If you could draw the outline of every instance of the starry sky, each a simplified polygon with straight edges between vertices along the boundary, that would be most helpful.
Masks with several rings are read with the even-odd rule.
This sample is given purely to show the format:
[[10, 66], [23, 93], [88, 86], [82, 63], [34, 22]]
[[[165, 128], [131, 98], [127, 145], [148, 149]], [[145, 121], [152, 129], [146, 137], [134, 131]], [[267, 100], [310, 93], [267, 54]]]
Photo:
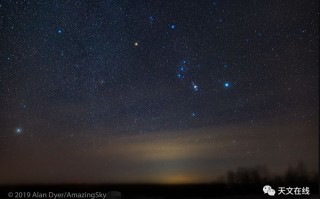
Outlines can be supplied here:
[[213, 181], [226, 172], [240, 166], [247, 167], [265, 165], [277, 174], [301, 161], [312, 171], [318, 169], [319, 143], [319, 84], [319, 2], [315, 0], [287, 0], [279, 1], [187, 0], [161, 1], [139, 0], [1, 0], [0, 8], [0, 184], [43, 183], [188, 183]]

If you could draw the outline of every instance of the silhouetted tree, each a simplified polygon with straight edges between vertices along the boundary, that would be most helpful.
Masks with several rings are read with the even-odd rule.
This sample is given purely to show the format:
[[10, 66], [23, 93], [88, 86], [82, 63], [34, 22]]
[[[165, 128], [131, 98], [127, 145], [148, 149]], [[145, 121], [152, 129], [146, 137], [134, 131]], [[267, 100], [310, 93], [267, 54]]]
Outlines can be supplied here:
[[285, 172], [284, 180], [285, 184], [292, 185], [302, 185], [307, 183], [310, 181], [307, 170], [305, 166], [302, 162], [299, 162], [296, 167], [289, 167], [286, 173]]
[[248, 168], [242, 168], [244, 167], [239, 168], [235, 171], [231, 171], [227, 172], [227, 182], [230, 184], [260, 184], [266, 182], [268, 179], [269, 172], [265, 166], [256, 166], [258, 167]]

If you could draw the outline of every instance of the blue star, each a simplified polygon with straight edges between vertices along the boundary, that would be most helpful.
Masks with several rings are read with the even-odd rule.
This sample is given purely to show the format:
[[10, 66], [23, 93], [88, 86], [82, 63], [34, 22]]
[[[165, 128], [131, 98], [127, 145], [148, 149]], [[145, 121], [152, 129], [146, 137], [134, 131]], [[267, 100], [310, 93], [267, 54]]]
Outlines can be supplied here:
[[229, 66], [226, 64], [224, 64], [224, 67], [227, 68]]
[[63, 32], [63, 29], [59, 28], [58, 30], [57, 28], [57, 32], [60, 34], [64, 33]]
[[15, 129], [16, 134], [21, 134], [23, 132], [22, 128], [18, 127]]
[[177, 27], [176, 26], [175, 24], [171, 24], [169, 25], [172, 30], [173, 30]]
[[230, 87], [230, 83], [226, 82], [224, 84], [225, 89], [226, 88]]
[[196, 113], [192, 113], [192, 117], [195, 117], [196, 115]]
[[149, 16], [150, 23], [151, 22], [155, 21], [154, 20], [154, 17], [153, 16]]
[[183, 66], [181, 66], [180, 69], [180, 71], [184, 71], [185, 67]]

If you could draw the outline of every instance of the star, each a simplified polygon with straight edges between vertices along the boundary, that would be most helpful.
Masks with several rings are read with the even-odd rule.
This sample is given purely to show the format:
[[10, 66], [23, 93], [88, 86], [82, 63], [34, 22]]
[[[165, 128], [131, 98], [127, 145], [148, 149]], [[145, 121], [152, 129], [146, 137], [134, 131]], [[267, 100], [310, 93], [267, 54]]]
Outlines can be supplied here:
[[230, 83], [226, 82], [224, 84], [225, 89], [226, 88], [230, 87]]
[[60, 28], [56, 31], [60, 34], [62, 34], [63, 30]]
[[16, 134], [21, 134], [23, 131], [21, 127], [17, 127], [15, 130]]
[[171, 24], [169, 25], [172, 30], [173, 30], [177, 27], [176, 26], [175, 24]]
[[198, 86], [197, 85], [193, 85], [194, 90], [198, 90]]
[[199, 89], [198, 85], [193, 82], [192, 83], [192, 87], [194, 91], [198, 91]]
[[139, 44], [138, 42], [135, 42], [134, 45], [135, 46], [137, 47]]
[[192, 115], [192, 117], [195, 117], [196, 115], [197, 114], [193, 112]]

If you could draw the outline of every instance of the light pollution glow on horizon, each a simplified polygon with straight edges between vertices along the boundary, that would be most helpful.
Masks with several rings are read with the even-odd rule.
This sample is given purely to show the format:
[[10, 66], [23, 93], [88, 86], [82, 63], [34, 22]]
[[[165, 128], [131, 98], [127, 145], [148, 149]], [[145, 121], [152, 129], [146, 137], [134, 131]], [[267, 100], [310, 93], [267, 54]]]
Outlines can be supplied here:
[[[310, 125], [298, 123], [292, 124], [284, 124], [277, 127], [278, 135], [272, 123], [265, 129], [241, 125], [228, 127], [202, 128], [178, 132], [174, 134], [170, 132], [160, 132], [161, 136], [149, 135], [147, 134], [112, 138], [102, 137], [96, 140], [85, 139], [75, 142], [71, 139], [64, 143], [61, 148], [56, 148], [57, 140], [49, 144], [34, 143], [32, 139], [22, 139], [22, 134], [17, 135], [17, 144], [11, 147], [10, 153], [18, 154], [15, 159], [7, 159], [14, 173], [3, 172], [1, 183], [56, 183], [158, 183], [172, 184], [212, 182], [229, 170], [235, 169], [239, 166], [250, 167], [260, 165], [272, 165], [271, 170], [281, 172], [287, 168], [281, 165], [292, 165], [301, 160], [311, 165], [316, 165], [316, 157], [310, 152], [316, 150], [318, 142], [311, 135], [316, 132]], [[303, 142], [299, 137], [308, 135]], [[1, 166], [3, 171], [10, 170], [4, 166]], [[81, 147], [73, 143], [82, 143]], [[239, 147], [244, 150], [239, 152]], [[296, 150], [291, 149], [297, 146]], [[21, 148], [28, 148], [27, 151]]]

